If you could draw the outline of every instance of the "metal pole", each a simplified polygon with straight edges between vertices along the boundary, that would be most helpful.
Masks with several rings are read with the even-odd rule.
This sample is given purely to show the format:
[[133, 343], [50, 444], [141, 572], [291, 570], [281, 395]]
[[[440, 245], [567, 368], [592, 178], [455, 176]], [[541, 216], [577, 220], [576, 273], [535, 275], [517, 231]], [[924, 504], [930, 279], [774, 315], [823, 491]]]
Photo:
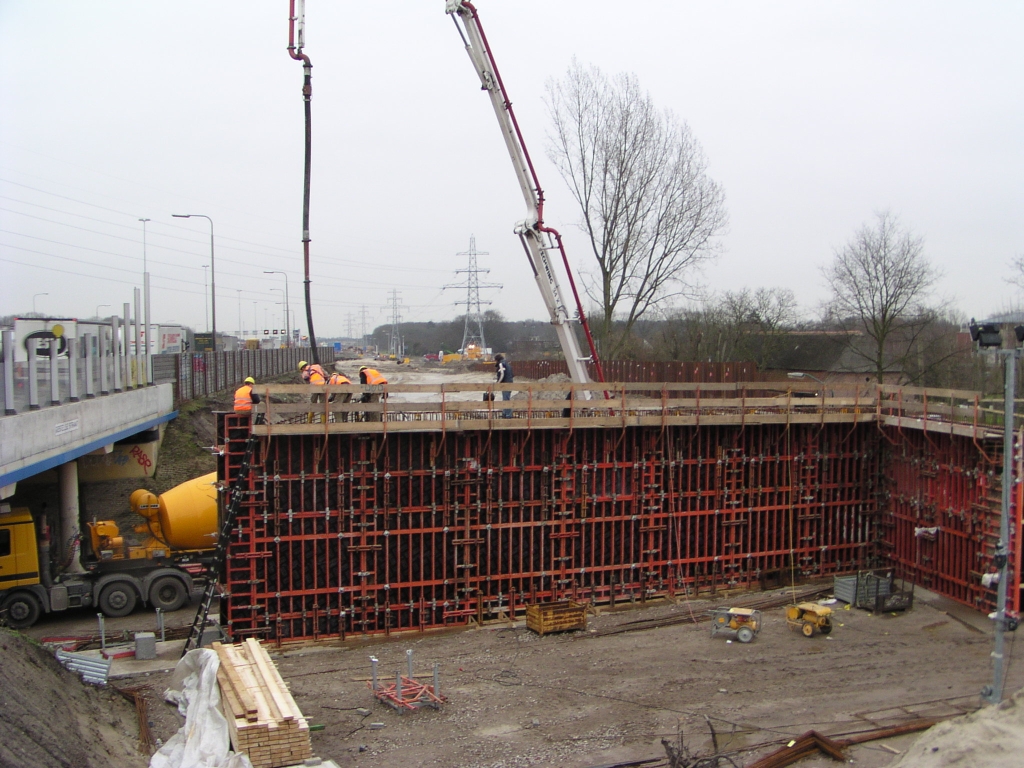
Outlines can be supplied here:
[[146, 223], [151, 220], [147, 218], [140, 218], [139, 220], [143, 225], [143, 250], [144, 268], [143, 272], [144, 284], [144, 304], [145, 308], [144, 312], [145, 328], [143, 335], [145, 342], [145, 385], [152, 384], [153, 380], [152, 375], [152, 360], [150, 340], [150, 324], [151, 320], [150, 309], [150, 286], [147, 259], [146, 246]]
[[211, 310], [213, 342], [213, 351], [218, 352], [217, 340], [216, 307], [215, 274], [214, 245], [214, 226], [212, 218], [205, 216], [201, 216], [210, 222], [211, 232], [211, 253], [210, 274]]
[[100, 395], [106, 395], [109, 393], [109, 389], [106, 360], [107, 346], [107, 330], [100, 326], [97, 339], [97, 358], [99, 371], [100, 387]]
[[94, 356], [92, 346], [93, 338], [93, 334], [83, 334], [84, 354], [85, 380], [85, 395], [87, 399], [91, 399], [95, 397], [94, 366]]
[[50, 340], [49, 347], [50, 396], [51, 405], [59, 405], [61, 401], [60, 392], [59, 369], [58, 355], [59, 345], [59, 341], [55, 338]]
[[5, 415], [13, 415], [17, 412], [14, 406], [14, 334], [13, 330], [4, 330], [2, 333], [2, 338], [4, 365], [4, 401]]
[[74, 338], [67, 338], [68, 369], [69, 387], [69, 402], [79, 402], [79, 394], [77, 368], [77, 364], [78, 340]]
[[375, 692], [378, 688], [378, 674], [377, 669], [378, 661], [377, 657], [370, 657], [372, 668], [372, 688]]
[[413, 679], [413, 653], [411, 649], [406, 651], [407, 661], [407, 676], [409, 679]]
[[137, 388], [145, 387], [144, 374], [144, 367], [145, 360], [144, 351], [142, 346], [143, 340], [143, 334], [140, 319], [142, 316], [140, 304], [141, 304], [141, 290], [135, 287], [134, 292], [135, 334], [135, 384]]
[[114, 392], [122, 392], [122, 381], [120, 375], [120, 350], [118, 338], [119, 334], [119, 319], [116, 315], [112, 315], [110, 319], [111, 323], [110, 354], [112, 377], [112, 381]]
[[130, 303], [126, 302], [123, 305], [123, 347], [121, 350], [121, 355], [120, 364], [124, 366], [124, 390], [131, 389], [133, 385], [131, 373], [130, 358]]
[[96, 613], [99, 625], [99, 629], [101, 644], [101, 650], [105, 650], [105, 626], [104, 617], [102, 613]]
[[156, 610], [157, 620], [157, 624], [158, 630], [160, 634], [160, 641], [165, 643], [165, 632], [164, 615], [162, 609], [158, 607]]
[[439, 676], [439, 664], [434, 662], [433, 669], [433, 693], [435, 696], [440, 697]]
[[27, 344], [28, 365], [29, 391], [29, 404], [30, 410], [38, 410], [40, 407], [38, 389], [38, 373], [37, 348], [35, 342]]
[[144, 302], [145, 328], [143, 333], [145, 348], [145, 383], [147, 386], [153, 383], [152, 362], [152, 343], [150, 307], [150, 283], [148, 271], [144, 277]]
[[265, 274], [279, 274], [284, 276], [285, 280], [285, 288], [284, 292], [285, 304], [285, 313], [287, 340], [286, 347], [291, 347], [291, 331], [292, 325], [289, 310], [290, 306], [289, 299], [289, 283], [287, 273], [274, 270], [276, 271], [264, 271]]
[[1007, 599], [1009, 558], [1008, 557], [1010, 502], [1013, 482], [1014, 403], [1016, 365], [1018, 349], [998, 350], [1004, 359], [1005, 371], [1003, 465], [1000, 528], [1000, 537], [993, 562], [999, 570], [997, 598], [997, 608], [995, 616], [995, 640], [993, 654], [993, 685], [983, 687], [982, 696], [988, 703], [998, 703], [1002, 701], [1003, 683], [1005, 634], [1007, 627], [1006, 607]]

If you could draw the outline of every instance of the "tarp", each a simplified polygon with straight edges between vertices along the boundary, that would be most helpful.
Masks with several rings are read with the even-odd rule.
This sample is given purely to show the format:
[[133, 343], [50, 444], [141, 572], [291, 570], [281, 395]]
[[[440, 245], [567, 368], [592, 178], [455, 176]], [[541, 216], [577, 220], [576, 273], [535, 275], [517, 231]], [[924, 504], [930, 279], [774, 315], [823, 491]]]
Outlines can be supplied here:
[[164, 695], [166, 700], [177, 705], [186, 722], [151, 758], [150, 768], [254, 768], [246, 755], [231, 752], [227, 723], [219, 708], [220, 694], [217, 676], [219, 661], [216, 652], [208, 649], [195, 649], [186, 654], [177, 664], [169, 688]]

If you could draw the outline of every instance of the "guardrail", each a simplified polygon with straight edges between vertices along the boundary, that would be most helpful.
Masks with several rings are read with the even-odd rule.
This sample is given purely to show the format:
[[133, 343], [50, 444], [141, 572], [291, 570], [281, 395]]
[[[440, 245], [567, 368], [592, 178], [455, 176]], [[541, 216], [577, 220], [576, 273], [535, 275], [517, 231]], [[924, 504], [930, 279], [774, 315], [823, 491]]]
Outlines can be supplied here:
[[[122, 347], [115, 351], [110, 341], [110, 332], [117, 333], [116, 327], [111, 331], [64, 339], [65, 350], [60, 352], [61, 339], [27, 347], [28, 362], [14, 362], [14, 331], [2, 331], [3, 359], [0, 380], [5, 416], [121, 392], [157, 383], [170, 382], [174, 383], [174, 405], [238, 386], [250, 375], [258, 380], [296, 371], [298, 361], [312, 357], [310, 348], [193, 353], [151, 356], [152, 369], [148, 374], [145, 356], [125, 355]], [[334, 349], [323, 346], [320, 350], [321, 360], [334, 361]]]
[[[55, 339], [27, 347], [27, 362], [15, 362], [14, 333], [10, 330], [3, 330], [2, 394], [5, 416], [138, 388], [155, 382], [147, 373], [146, 357], [125, 354], [121, 349], [114, 350], [110, 342], [110, 333], [117, 333], [116, 324], [111, 331], [98, 334], [83, 334], [80, 338]], [[61, 355], [60, 348], [62, 340], [66, 351]]]
[[877, 422], [895, 427], [970, 436], [980, 440], [1002, 436], [1002, 413], [994, 424], [991, 410], [981, 408], [978, 392], [887, 386], [843, 386], [822, 388], [818, 384], [797, 382], [743, 382], [731, 384], [651, 383], [612, 383], [596, 384], [478, 384], [347, 386], [265, 385], [256, 387], [264, 402], [255, 410], [263, 415], [263, 423], [252, 426], [255, 434], [360, 433], [415, 431], [608, 428], [612, 427], [729, 424], [792, 424]]
[[[291, 372], [296, 373], [299, 361], [311, 359], [311, 348], [296, 348], [261, 350], [242, 350], [230, 352], [185, 353], [173, 356], [173, 369], [168, 371], [175, 385], [175, 404], [213, 394], [240, 385], [249, 375], [258, 380]], [[320, 360], [333, 362], [335, 354], [333, 348], [320, 347]]]

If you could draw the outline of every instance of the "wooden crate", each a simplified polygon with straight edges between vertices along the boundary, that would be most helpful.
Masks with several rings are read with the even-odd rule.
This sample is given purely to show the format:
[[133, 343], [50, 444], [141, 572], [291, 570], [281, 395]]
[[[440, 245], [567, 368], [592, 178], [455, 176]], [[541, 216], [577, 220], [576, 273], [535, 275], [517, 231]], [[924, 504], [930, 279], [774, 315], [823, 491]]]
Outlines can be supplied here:
[[233, 751], [246, 754], [255, 768], [278, 768], [299, 763], [312, 756], [308, 723], [298, 708], [273, 662], [259, 643], [251, 638], [239, 645], [211, 644], [221, 661], [217, 676], [221, 693], [221, 708], [227, 722]]
[[586, 618], [587, 606], [573, 601], [531, 605], [527, 606], [527, 628], [542, 636], [547, 633], [586, 629]]

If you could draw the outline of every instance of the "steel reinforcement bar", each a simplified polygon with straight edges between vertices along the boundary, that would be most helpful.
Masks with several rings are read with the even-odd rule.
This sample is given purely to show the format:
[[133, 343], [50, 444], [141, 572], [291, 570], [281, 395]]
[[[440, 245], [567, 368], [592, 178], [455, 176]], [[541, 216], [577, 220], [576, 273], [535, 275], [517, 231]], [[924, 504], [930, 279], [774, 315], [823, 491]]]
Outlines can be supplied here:
[[[502, 431], [275, 434], [264, 437], [246, 483], [247, 497], [231, 539], [222, 619], [231, 636], [283, 640], [311, 639], [460, 625], [519, 612], [528, 603], [565, 599], [609, 603], [754, 585], [848, 572], [881, 565], [882, 434], [876, 425], [852, 422], [848, 423], [609, 427], [586, 429], [531, 429], [523, 422]], [[226, 413], [221, 420], [221, 478], [234, 476], [250, 429], [248, 418]]]

